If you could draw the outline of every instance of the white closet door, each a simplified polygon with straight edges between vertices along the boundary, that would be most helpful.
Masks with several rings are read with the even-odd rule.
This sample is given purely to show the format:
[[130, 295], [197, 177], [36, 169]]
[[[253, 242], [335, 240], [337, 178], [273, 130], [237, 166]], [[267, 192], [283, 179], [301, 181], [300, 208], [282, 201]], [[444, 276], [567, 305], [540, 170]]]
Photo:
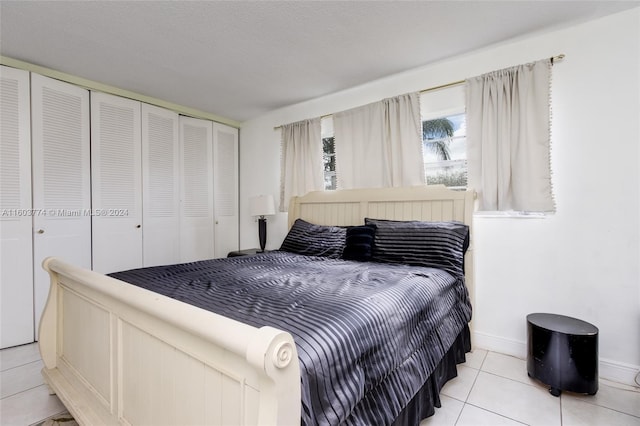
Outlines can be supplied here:
[[31, 203], [31, 148], [30, 123], [29, 72], [1, 66], [0, 71], [0, 348], [34, 342], [33, 287], [32, 228]]
[[181, 199], [180, 220], [180, 254], [182, 262], [196, 261], [214, 257], [213, 186], [212, 131], [212, 122], [205, 120], [191, 118], [180, 116], [180, 195]]
[[214, 201], [215, 223], [215, 251], [216, 257], [224, 257], [231, 251], [239, 250], [238, 186], [238, 129], [217, 123], [213, 123], [214, 149], [213, 157], [214, 161]]
[[144, 267], [166, 264], [180, 263], [180, 221], [179, 210], [180, 206], [179, 167], [180, 152], [178, 140], [178, 127], [179, 117], [177, 113], [171, 111], [142, 103], [142, 168], [143, 218], [143, 263]]
[[38, 75], [31, 74], [33, 207], [37, 213], [33, 218], [34, 231], [33, 236], [35, 308], [35, 319], [37, 327], [49, 290], [49, 276], [40, 266], [46, 256], [55, 256], [75, 265], [86, 268], [91, 268], [91, 218], [88, 212], [91, 206], [90, 173], [89, 91], [79, 87]]
[[141, 102], [102, 93], [91, 92], [91, 158], [92, 180], [92, 202], [93, 270], [106, 273], [142, 267], [142, 231], [141, 156]]

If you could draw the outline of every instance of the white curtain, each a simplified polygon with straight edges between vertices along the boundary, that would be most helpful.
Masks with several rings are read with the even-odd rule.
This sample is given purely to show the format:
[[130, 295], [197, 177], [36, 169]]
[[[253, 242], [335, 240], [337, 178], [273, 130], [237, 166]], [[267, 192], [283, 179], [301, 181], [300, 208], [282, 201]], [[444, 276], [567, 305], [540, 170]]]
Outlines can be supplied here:
[[304, 195], [309, 191], [324, 190], [323, 163], [323, 153], [320, 118], [316, 118], [290, 124], [282, 125], [281, 132], [282, 137], [281, 144], [281, 186], [279, 211], [284, 212], [288, 211], [288, 207], [291, 197]]
[[410, 93], [342, 112], [333, 115], [337, 185], [338, 189], [411, 186], [425, 184], [425, 179], [422, 149], [421, 124], [418, 93]]
[[551, 60], [544, 60], [489, 73], [466, 80], [467, 92], [467, 149], [469, 186], [477, 191], [480, 211], [503, 211], [552, 212], [555, 208], [552, 192], [550, 165], [550, 92]]

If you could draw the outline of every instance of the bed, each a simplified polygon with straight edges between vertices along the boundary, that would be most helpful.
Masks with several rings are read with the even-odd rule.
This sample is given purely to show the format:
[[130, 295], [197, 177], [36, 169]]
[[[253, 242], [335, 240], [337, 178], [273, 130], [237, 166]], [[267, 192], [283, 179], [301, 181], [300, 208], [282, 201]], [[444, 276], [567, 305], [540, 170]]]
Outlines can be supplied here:
[[[390, 315], [350, 309], [349, 298], [365, 297], [363, 283], [376, 282], [376, 277], [387, 273], [376, 270], [377, 264], [331, 258], [321, 262], [315, 256], [279, 251], [260, 255], [216, 261], [228, 267], [227, 276], [236, 278], [238, 264], [247, 275], [244, 281], [259, 281], [257, 289], [228, 287], [241, 300], [254, 301], [236, 309], [216, 292], [210, 293], [208, 303], [218, 304], [218, 314], [198, 306], [198, 300], [183, 303], [183, 290], [202, 278], [171, 275], [176, 269], [207, 270], [209, 263], [170, 266], [133, 272], [134, 277], [121, 275], [106, 276], [69, 265], [58, 259], [48, 257], [43, 264], [51, 277], [51, 289], [40, 327], [40, 346], [45, 380], [80, 424], [247, 424], [274, 425], [355, 423], [415, 424], [439, 405], [438, 392], [443, 383], [455, 375], [455, 364], [464, 360], [464, 352], [469, 350], [470, 311], [462, 305], [453, 315], [444, 313], [431, 322], [454, 324], [443, 326], [455, 334], [410, 335], [409, 340], [433, 339], [420, 347], [440, 346], [439, 355], [427, 362], [413, 357], [390, 373], [378, 372], [379, 379], [393, 385], [379, 392], [381, 398], [365, 400], [377, 384], [365, 378], [377, 376], [369, 371], [381, 362], [366, 363], [358, 358], [357, 369], [341, 365], [345, 359], [337, 347], [351, 348], [368, 339], [356, 338], [354, 343], [344, 343], [341, 337], [334, 347], [301, 343], [301, 336], [310, 336], [311, 331], [331, 336], [342, 317], [315, 315], [316, 325], [303, 329], [298, 314], [316, 309], [298, 310], [296, 305], [310, 304], [312, 298], [299, 297], [294, 291], [273, 298], [287, 306], [283, 313], [261, 310], [260, 321], [244, 316], [243, 309], [254, 310], [264, 304], [275, 287], [298, 282], [283, 265], [300, 269], [306, 261], [316, 277], [329, 276], [329, 270], [350, 269], [362, 278], [352, 295], [333, 299], [332, 308], [341, 315], [346, 312], [355, 317], [371, 315], [381, 323], [375, 326], [370, 321], [351, 334], [358, 336], [367, 327], [393, 341], [393, 327], [383, 332], [377, 328]], [[443, 187], [404, 188], [336, 191], [312, 193], [292, 200], [288, 218], [293, 230], [298, 220], [329, 228], [363, 225], [365, 218], [377, 218], [378, 231], [389, 221], [458, 221], [471, 228], [473, 193], [447, 190]], [[473, 300], [473, 249], [471, 244], [464, 255], [464, 280], [437, 269], [419, 270], [406, 265], [391, 265], [418, 281], [429, 275], [453, 291], [446, 298]], [[144, 289], [146, 273], [168, 276], [165, 291]], [[414, 395], [400, 407], [373, 407], [381, 401], [397, 401], [389, 393]], [[343, 389], [353, 390], [335, 406], [323, 403], [328, 394], [348, 394]], [[325, 358], [308, 357], [309, 351], [324, 348]], [[377, 357], [370, 347], [378, 347], [379, 341], [359, 349]], [[410, 289], [418, 286], [406, 277], [400, 279]], [[136, 273], [143, 278], [133, 285], [115, 277], [136, 282]], [[310, 392], [309, 388], [325, 388], [325, 393]], [[364, 396], [358, 380], [366, 381]], [[326, 292], [334, 294], [345, 289], [332, 288]], [[417, 366], [420, 362], [430, 364], [424, 370]], [[264, 275], [273, 268], [276, 277]], [[326, 282], [340, 281], [329, 277]]]

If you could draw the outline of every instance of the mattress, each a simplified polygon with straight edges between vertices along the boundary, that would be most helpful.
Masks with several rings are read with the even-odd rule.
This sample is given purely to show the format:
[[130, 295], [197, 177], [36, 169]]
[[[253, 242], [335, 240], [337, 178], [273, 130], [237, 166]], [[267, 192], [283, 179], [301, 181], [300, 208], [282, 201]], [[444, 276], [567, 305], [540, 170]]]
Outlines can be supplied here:
[[359, 262], [274, 251], [257, 255], [138, 269], [110, 274], [115, 278], [257, 327], [268, 325], [289, 332], [296, 343], [301, 370], [302, 424], [309, 425], [375, 425], [391, 424], [421, 388], [471, 318], [471, 308], [463, 277], [457, 277], [439, 269], [373, 262]]

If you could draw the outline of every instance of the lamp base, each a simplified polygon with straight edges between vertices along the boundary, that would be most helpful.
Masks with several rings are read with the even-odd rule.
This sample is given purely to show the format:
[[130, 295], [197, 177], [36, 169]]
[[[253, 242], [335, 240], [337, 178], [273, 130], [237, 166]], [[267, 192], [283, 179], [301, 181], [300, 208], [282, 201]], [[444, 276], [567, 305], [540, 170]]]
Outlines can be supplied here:
[[263, 216], [258, 219], [258, 232], [259, 236], [260, 252], [264, 252], [266, 244], [267, 231], [267, 227], [266, 218]]

